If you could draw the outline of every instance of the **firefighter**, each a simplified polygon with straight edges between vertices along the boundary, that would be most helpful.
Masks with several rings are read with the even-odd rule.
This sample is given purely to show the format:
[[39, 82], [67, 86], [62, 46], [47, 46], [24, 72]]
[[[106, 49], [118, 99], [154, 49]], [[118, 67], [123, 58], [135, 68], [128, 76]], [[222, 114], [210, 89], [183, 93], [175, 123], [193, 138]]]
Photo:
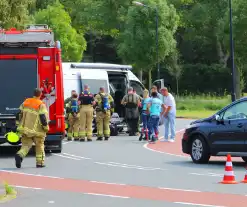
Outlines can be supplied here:
[[104, 87], [101, 87], [99, 93], [95, 96], [96, 106], [96, 113], [97, 131], [97, 140], [101, 141], [103, 138], [104, 136], [105, 140], [108, 140], [110, 136], [110, 126], [111, 110], [115, 109], [114, 108], [114, 101], [111, 95], [106, 93]]
[[71, 141], [74, 135], [74, 141], [78, 141], [79, 139], [79, 134], [80, 120], [80, 116], [78, 102], [78, 96], [75, 92], [72, 96], [72, 98], [68, 104], [67, 103], [66, 107], [69, 108], [68, 119], [69, 124], [68, 135], [68, 141]]
[[88, 85], [84, 85], [84, 90], [81, 94], [79, 98], [80, 110], [80, 123], [79, 140], [81, 141], [85, 141], [86, 136], [87, 137], [87, 141], [92, 141], [92, 128], [93, 116], [94, 108], [93, 110], [93, 105], [95, 105], [94, 96], [89, 90], [89, 86]]
[[77, 94], [75, 90], [72, 90], [71, 93], [71, 97], [70, 97], [66, 99], [65, 98], [64, 104], [66, 109], [67, 109], [66, 105], [71, 101], [74, 94]]
[[55, 92], [56, 94], [55, 89], [56, 88], [52, 86], [52, 82], [51, 81], [50, 83], [48, 78], [44, 80], [43, 81], [43, 86], [41, 88], [42, 94], [41, 99], [45, 104], [47, 108], [48, 113], [49, 115], [49, 109], [52, 104], [55, 103]]
[[65, 98], [64, 105], [64, 106], [66, 114], [65, 118], [66, 120], [66, 129], [68, 129], [69, 122], [68, 118], [70, 113], [71, 108], [70, 107], [70, 103], [74, 94], [77, 94], [75, 90], [72, 90], [71, 92], [71, 96], [66, 99]]
[[17, 129], [20, 134], [21, 134], [21, 138], [22, 146], [15, 156], [16, 167], [21, 169], [21, 164], [24, 158], [28, 153], [34, 141], [36, 150], [36, 167], [38, 168], [45, 167], [44, 162], [45, 157], [44, 144], [46, 134], [49, 130], [48, 121], [48, 113], [45, 105], [40, 99], [43, 92], [39, 89], [34, 89], [34, 97], [26, 99], [20, 106], [19, 125]]
[[138, 134], [139, 128], [138, 124], [139, 116], [139, 111], [138, 106], [140, 106], [140, 101], [139, 96], [137, 96], [134, 92], [133, 94], [133, 89], [131, 86], [128, 90], [128, 94], [124, 96], [122, 102], [121, 102], [125, 107], [126, 112], [125, 113], [125, 118], [127, 122], [129, 134], [129, 136], [134, 136]]

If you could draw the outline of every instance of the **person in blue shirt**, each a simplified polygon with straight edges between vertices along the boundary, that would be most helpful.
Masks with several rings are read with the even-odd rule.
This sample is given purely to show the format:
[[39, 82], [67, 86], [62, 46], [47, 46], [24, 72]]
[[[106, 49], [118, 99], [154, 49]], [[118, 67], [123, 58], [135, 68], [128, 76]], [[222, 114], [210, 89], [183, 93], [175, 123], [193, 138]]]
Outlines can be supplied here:
[[162, 100], [159, 99], [158, 96], [157, 92], [152, 92], [151, 96], [151, 100], [150, 100], [148, 105], [149, 117], [150, 115], [148, 124], [149, 126], [149, 138], [152, 143], [153, 143], [158, 139], [158, 135], [159, 131], [158, 131], [160, 115], [164, 106], [163, 105]]
[[145, 139], [145, 137], [147, 141], [148, 139], [148, 123], [149, 115], [147, 109], [147, 105], [149, 104], [150, 100], [149, 96], [149, 92], [146, 88], [143, 92], [143, 98], [141, 104], [141, 111], [142, 121], [143, 125], [140, 137], [139, 136], [139, 141], [141, 141]]

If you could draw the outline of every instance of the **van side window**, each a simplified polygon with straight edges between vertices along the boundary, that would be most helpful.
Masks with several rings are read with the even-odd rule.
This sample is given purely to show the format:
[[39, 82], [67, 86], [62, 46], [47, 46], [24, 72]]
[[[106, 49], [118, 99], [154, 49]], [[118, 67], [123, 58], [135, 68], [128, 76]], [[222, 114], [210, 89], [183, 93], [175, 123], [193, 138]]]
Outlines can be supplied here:
[[132, 81], [132, 79], [130, 82], [130, 86], [134, 88], [132, 89], [135, 89], [137, 94], [142, 96], [143, 94], [144, 87], [141, 85], [142, 84], [136, 81]]

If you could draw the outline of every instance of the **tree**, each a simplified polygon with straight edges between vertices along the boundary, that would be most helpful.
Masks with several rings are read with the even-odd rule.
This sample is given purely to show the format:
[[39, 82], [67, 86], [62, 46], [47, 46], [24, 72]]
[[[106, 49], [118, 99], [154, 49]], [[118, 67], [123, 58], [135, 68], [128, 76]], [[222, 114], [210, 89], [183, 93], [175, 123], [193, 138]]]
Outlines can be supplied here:
[[61, 41], [61, 44], [63, 52], [62, 55], [63, 61], [81, 61], [83, 53], [83, 52], [86, 48], [86, 42], [84, 38], [82, 33], [77, 33], [77, 32], [71, 25], [71, 19], [68, 13], [64, 10], [64, 6], [62, 5], [58, 2], [56, 2], [56, 3], [52, 5], [47, 5], [49, 6], [45, 9], [41, 10], [36, 13], [35, 18], [36, 23], [41, 24], [47, 24], [53, 29], [55, 36], [56, 39]]
[[183, 73], [183, 68], [181, 63], [180, 62], [180, 58], [179, 53], [176, 49], [170, 56], [166, 58], [165, 63], [166, 67], [168, 70], [169, 74], [175, 78], [176, 82], [176, 92], [178, 96], [179, 94], [179, 81]]
[[[146, 70], [150, 70], [157, 64], [156, 41], [155, 6], [158, 10], [159, 25], [158, 27], [159, 41], [158, 49], [159, 55], [159, 62], [163, 61], [165, 57], [172, 53], [176, 47], [176, 41], [174, 38], [174, 34], [176, 31], [179, 20], [179, 18], [173, 5], [168, 5], [165, 0], [158, 0], [154, 1], [148, 0], [143, 1], [143, 3], [153, 8], [154, 9], [146, 8], [147, 7], [130, 6], [126, 17], [126, 21], [124, 27], [124, 31], [120, 35], [118, 39], [118, 52], [124, 61], [130, 63], [135, 64], [137, 68], [140, 68]], [[151, 81], [149, 77], [149, 85]]]
[[34, 2], [34, 0], [11, 0], [13, 1], [5, 0], [0, 0], [0, 27], [5, 28], [15, 27], [18, 28], [22, 27], [27, 23], [29, 23], [29, 16], [28, 10], [29, 6], [33, 4]]
[[73, 2], [70, 0], [61, 0], [61, 3], [65, 5], [72, 18], [73, 24], [77, 29], [81, 29], [85, 32], [92, 31], [101, 35], [106, 35], [117, 36], [125, 19], [125, 15], [127, 12], [129, 5], [131, 5], [132, 0], [93, 0], [95, 1], [87, 0], [74, 0]]

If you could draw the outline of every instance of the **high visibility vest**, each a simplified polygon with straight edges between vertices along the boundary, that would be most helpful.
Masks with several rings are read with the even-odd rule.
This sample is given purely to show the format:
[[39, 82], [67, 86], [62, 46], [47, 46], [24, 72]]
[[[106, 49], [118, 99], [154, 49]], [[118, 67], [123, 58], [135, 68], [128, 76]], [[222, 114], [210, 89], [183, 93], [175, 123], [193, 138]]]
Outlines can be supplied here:
[[24, 101], [20, 108], [22, 112], [22, 117], [20, 121], [20, 123], [18, 127], [18, 131], [27, 136], [38, 136], [42, 137], [46, 135], [46, 133], [43, 128], [40, 119], [40, 114], [45, 114], [47, 115], [48, 113], [45, 106], [41, 107], [41, 106], [43, 103], [42, 101], [36, 98], [29, 98]]

